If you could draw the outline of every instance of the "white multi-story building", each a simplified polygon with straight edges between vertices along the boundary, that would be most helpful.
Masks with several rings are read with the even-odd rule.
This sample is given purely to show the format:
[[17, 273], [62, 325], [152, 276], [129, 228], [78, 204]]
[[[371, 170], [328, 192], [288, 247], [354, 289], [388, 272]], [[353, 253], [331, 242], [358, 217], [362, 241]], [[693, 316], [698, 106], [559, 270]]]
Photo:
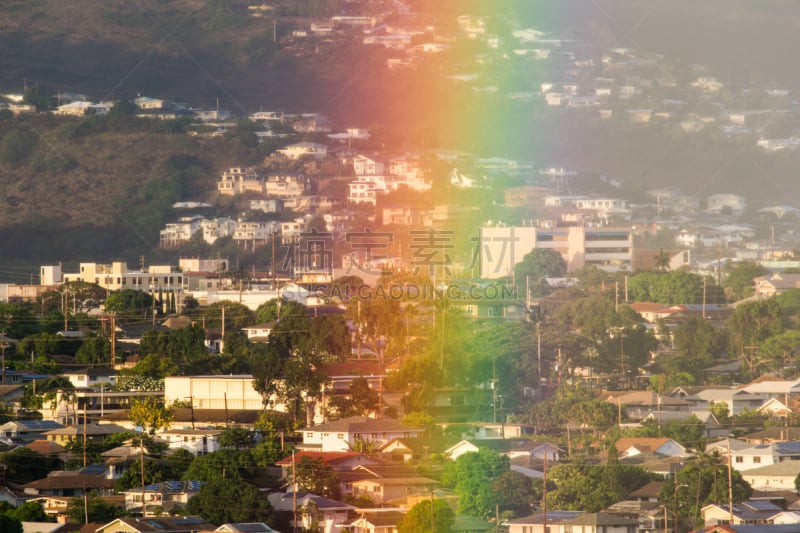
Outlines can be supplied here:
[[116, 290], [129, 289], [149, 291], [165, 291], [182, 292], [182, 273], [173, 269], [170, 265], [152, 265], [145, 271], [128, 270], [126, 262], [114, 262], [110, 264], [88, 263], [80, 263], [80, 269], [78, 273], [63, 273], [63, 282], [70, 282], [79, 281], [97, 284], [101, 287], [112, 291]]
[[221, 217], [213, 219], [207, 219], [202, 221], [203, 240], [208, 244], [211, 245], [215, 243], [217, 239], [233, 235], [237, 226], [237, 222], [229, 217]]
[[280, 174], [270, 174], [264, 184], [264, 191], [268, 196], [272, 196], [280, 198], [293, 197], [301, 195], [305, 191], [307, 181], [304, 175], [300, 173], [282, 173]]
[[217, 183], [217, 189], [220, 195], [232, 195], [239, 194], [250, 191], [263, 194], [264, 190], [264, 181], [259, 175], [254, 167], [233, 167], [224, 173]]
[[202, 230], [204, 217], [197, 215], [180, 217], [179, 222], [167, 223], [164, 229], [160, 231], [160, 240], [159, 247], [168, 249], [182, 246], [191, 240], [197, 232]]
[[535, 249], [551, 249], [560, 252], [570, 272], [587, 266], [594, 266], [608, 271], [631, 270], [633, 251], [632, 231], [627, 228], [606, 228], [560, 227], [546, 229], [534, 227], [485, 227], [480, 229], [480, 252], [481, 277], [492, 279], [509, 276], [513, 273], [514, 266], [522, 260], [526, 254]]

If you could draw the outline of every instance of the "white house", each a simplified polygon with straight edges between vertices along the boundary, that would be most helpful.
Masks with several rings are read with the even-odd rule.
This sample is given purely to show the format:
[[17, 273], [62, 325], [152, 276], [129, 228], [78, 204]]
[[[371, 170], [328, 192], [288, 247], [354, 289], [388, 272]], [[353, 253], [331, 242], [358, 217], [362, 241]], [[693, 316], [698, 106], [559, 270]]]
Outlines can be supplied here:
[[350, 451], [359, 441], [380, 444], [384, 444], [393, 439], [398, 438], [417, 437], [423, 430], [408, 426], [396, 420], [388, 418], [373, 418], [357, 416], [317, 425], [303, 430], [303, 443], [297, 447], [302, 450], [317, 451]]
[[327, 146], [322, 144], [309, 142], [303, 142], [299, 143], [293, 144], [276, 151], [289, 159], [299, 159], [303, 157], [308, 156], [318, 159], [324, 159], [327, 155]]
[[491, 439], [465, 439], [444, 451], [444, 455], [454, 460], [466, 453], [476, 453], [482, 448], [488, 448], [511, 459], [526, 458], [544, 460], [546, 455], [548, 461], [554, 463], [558, 461], [561, 453], [565, 451], [554, 445], [544, 442], [537, 442], [526, 439]]
[[777, 464], [772, 464], [750, 469], [742, 472], [742, 477], [754, 490], [763, 491], [795, 491], [795, 480], [800, 473], [800, 461], [787, 461]]
[[169, 449], [173, 450], [184, 449], [189, 451], [196, 455], [203, 455], [217, 451], [220, 447], [218, 439], [223, 430], [204, 428], [190, 429], [192, 428], [171, 428], [157, 432], [157, 435], [168, 444]]

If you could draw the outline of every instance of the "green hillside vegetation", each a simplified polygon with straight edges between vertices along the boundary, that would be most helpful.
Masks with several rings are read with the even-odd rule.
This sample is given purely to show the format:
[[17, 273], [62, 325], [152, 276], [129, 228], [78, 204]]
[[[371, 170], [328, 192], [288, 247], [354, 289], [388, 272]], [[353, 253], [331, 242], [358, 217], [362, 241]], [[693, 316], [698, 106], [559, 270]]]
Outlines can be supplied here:
[[80, 120], [43, 115], [13, 119], [6, 115], [0, 122], [0, 195], [5, 200], [0, 215], [0, 236], [18, 259], [26, 260], [89, 257], [134, 257], [142, 253], [152, 253], [164, 224], [178, 216], [171, 204], [187, 199], [206, 200], [215, 191], [215, 182], [222, 170], [230, 166], [252, 164], [262, 160], [268, 147], [251, 146], [235, 133], [224, 137], [204, 138], [186, 135], [182, 122], [154, 121], [126, 116], [99, 118], [92, 117]]

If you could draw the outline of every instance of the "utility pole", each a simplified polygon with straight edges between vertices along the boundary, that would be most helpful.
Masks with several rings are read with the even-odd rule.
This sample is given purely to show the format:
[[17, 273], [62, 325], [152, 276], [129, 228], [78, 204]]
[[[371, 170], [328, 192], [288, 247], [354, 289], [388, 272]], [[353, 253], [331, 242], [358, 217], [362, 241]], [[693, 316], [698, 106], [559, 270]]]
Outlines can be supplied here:
[[2, 381], [0, 381], [0, 384], [5, 385], [6, 383], [6, 373], [5, 352], [8, 345], [6, 333], [6, 330], [3, 330], [0, 334], [1, 338], [0, 339], [0, 353], [2, 354], [0, 362], [2, 366]]

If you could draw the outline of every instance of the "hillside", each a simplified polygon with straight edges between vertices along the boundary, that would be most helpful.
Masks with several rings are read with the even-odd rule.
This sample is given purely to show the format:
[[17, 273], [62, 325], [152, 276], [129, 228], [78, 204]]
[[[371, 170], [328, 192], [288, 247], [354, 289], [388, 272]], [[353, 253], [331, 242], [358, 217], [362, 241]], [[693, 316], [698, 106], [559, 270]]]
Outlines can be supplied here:
[[[198, 106], [218, 105], [240, 115], [260, 109], [326, 113], [338, 127], [370, 127], [386, 141], [385, 149], [399, 151], [409, 146], [462, 148], [484, 155], [527, 159], [543, 166], [567, 166], [589, 175], [608, 175], [622, 182], [632, 194], [653, 185], [674, 184], [693, 196], [732, 191], [748, 196], [756, 207], [784, 202], [800, 193], [800, 185], [794, 177], [800, 156], [796, 151], [767, 156], [752, 145], [713, 132], [685, 135], [674, 120], [646, 126], [618, 120], [604, 121], [589, 112], [549, 109], [541, 103], [519, 103], [443, 81], [442, 74], [463, 73], [478, 68], [454, 53], [429, 60], [415, 71], [390, 72], [384, 65], [389, 51], [362, 46], [356, 33], [334, 41], [300, 42], [290, 40], [291, 31], [319, 17], [367, 8], [343, 1], [288, 1], [253, 18], [244, 1], [197, 0], [83, 1], [80, 9], [58, 0], [8, 0], [0, 12], [0, 87], [14, 93], [35, 85], [43, 95], [81, 91], [94, 100], [131, 98], [139, 94], [168, 98]], [[0, 120], [0, 193], [5, 201], [0, 213], [0, 236], [21, 262], [138, 257], [141, 253], [157, 255], [158, 228], [176, 215], [168, 206], [174, 200], [206, 200], [221, 169], [259, 161], [266, 152], [242, 146], [234, 136], [208, 139], [189, 137], [173, 124], [149, 124], [120, 117], [114, 120], [83, 120], [40, 116]], [[588, 3], [581, 0], [506, 0], [488, 3], [477, 0], [414, 0], [437, 20], [450, 21], [465, 8], [485, 13], [513, 13], [512, 24], [543, 29], [592, 44], [591, 55], [610, 46], [628, 46], [669, 57], [686, 75], [700, 71], [745, 88], [751, 83], [797, 90], [800, 85], [793, 59], [779, 49], [796, 35], [796, 3], [782, 0], [652, 0], [604, 0]], [[496, 64], [510, 71], [493, 72], [488, 65], [482, 75], [513, 90], [535, 90], [549, 73], [519, 59]]]

